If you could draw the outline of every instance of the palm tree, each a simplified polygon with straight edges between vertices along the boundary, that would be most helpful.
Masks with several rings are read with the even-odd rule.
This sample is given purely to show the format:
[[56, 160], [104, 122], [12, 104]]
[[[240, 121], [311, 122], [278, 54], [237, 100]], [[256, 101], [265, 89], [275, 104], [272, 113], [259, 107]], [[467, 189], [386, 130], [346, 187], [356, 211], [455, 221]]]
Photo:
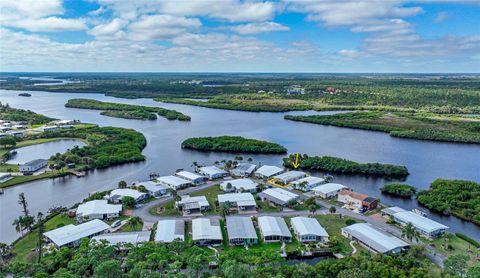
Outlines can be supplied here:
[[17, 233], [21, 233], [22, 237], [23, 235], [23, 228], [22, 226], [20, 217], [16, 219], [15, 219], [12, 224], [13, 226], [14, 224]]
[[315, 213], [317, 209], [317, 205], [315, 204], [311, 204], [310, 206], [309, 204], [308, 210], [309, 208], [309, 212], [313, 213], [311, 214], [315, 214]]
[[416, 233], [415, 229], [411, 223], [408, 223], [402, 230], [401, 236], [409, 240], [409, 241], [413, 241], [412, 240], [415, 236], [416, 238], [415, 231]]
[[142, 224], [143, 222], [141, 218], [137, 216], [133, 216], [135, 217], [131, 217], [128, 221], [129, 226], [133, 229], [131, 230], [135, 230], [137, 226]]
[[226, 216], [230, 214], [230, 210], [232, 206], [232, 204], [228, 201], [226, 202], [225, 202], [221, 205], [219, 209], [221, 214], [225, 220]]
[[329, 211], [332, 215], [333, 214], [336, 212], [336, 208], [333, 206], [332, 205], [329, 209]]
[[42, 262], [41, 261], [43, 244], [43, 234], [45, 230], [43, 215], [40, 211], [37, 216], [38, 230], [38, 263]]

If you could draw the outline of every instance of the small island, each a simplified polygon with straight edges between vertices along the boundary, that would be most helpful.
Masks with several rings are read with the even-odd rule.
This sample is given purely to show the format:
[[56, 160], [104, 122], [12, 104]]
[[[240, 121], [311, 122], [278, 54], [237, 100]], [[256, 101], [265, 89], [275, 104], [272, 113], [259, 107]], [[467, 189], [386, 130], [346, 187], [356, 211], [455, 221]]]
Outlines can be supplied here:
[[[335, 173], [360, 174], [378, 176], [382, 176], [403, 177], [409, 175], [408, 169], [404, 166], [393, 165], [391, 164], [369, 163], [360, 163], [341, 158], [328, 156], [309, 156], [305, 154], [299, 157], [299, 168], [313, 170], [325, 171]], [[295, 155], [291, 155], [283, 159], [283, 165], [288, 168], [293, 168], [293, 163], [296, 159]]]
[[214, 151], [244, 153], [280, 154], [283, 154], [287, 152], [286, 148], [278, 144], [260, 140], [244, 138], [239, 136], [221, 136], [217, 137], [204, 137], [190, 138], [182, 142], [181, 147], [185, 149], [191, 149], [203, 151]]
[[19, 94], [18, 95], [18, 96], [27, 97], [31, 97], [31, 94], [29, 93], [21, 93]]
[[380, 188], [381, 192], [384, 194], [405, 198], [410, 198], [415, 195], [416, 191], [416, 188], [412, 186], [405, 184], [386, 184]]

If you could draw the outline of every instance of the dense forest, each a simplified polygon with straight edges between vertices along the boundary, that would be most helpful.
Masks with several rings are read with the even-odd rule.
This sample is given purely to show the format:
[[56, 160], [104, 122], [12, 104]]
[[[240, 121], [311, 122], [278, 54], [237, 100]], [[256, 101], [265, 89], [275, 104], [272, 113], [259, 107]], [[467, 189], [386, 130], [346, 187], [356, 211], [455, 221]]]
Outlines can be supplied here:
[[157, 114], [170, 120], [190, 121], [190, 117], [183, 114], [177, 111], [158, 107], [154, 107], [135, 105], [116, 103], [106, 102], [90, 99], [70, 99], [65, 105], [65, 107], [86, 109], [105, 110], [102, 114], [108, 116], [118, 117], [130, 119], [144, 119], [153, 120], [157, 118], [156, 115]]
[[444, 215], [450, 215], [452, 214], [460, 218], [474, 223], [480, 225], [480, 184], [472, 181], [458, 180], [452, 180], [438, 179], [433, 182], [428, 190], [424, 190], [417, 193], [417, 199], [419, 203], [434, 211], [438, 212]]
[[409, 198], [416, 194], [416, 188], [412, 186], [405, 184], [384, 184], [380, 189], [382, 193], [400, 197], [405, 198]]
[[277, 154], [287, 153], [286, 148], [278, 144], [260, 140], [244, 138], [239, 136], [220, 136], [218, 137], [205, 137], [189, 138], [182, 142], [181, 147], [187, 149], [192, 149], [204, 151], [211, 151], [234, 152], [254, 153]]
[[[366, 175], [383, 176], [394, 176], [398, 177], [407, 176], [409, 173], [405, 166], [401, 166], [389, 164], [371, 163], [359, 163], [341, 158], [326, 156], [313, 156], [311, 157], [305, 154], [300, 157], [299, 161], [300, 165], [299, 168], [313, 170], [318, 170], [336, 173], [362, 174]], [[293, 167], [292, 163], [297, 158], [293, 155], [283, 158], [283, 165], [289, 168]]]
[[334, 115], [321, 115], [299, 116], [286, 115], [285, 119], [289, 120], [319, 124], [378, 131], [387, 132], [392, 136], [405, 138], [453, 142], [470, 143], [480, 143], [480, 119], [470, 117], [448, 116], [441, 116], [428, 113], [387, 112], [378, 111], [371, 111], [367, 112], [358, 112], [342, 113]]
[[30, 124], [44, 124], [50, 122], [54, 119], [32, 112], [33, 111], [12, 108], [7, 104], [2, 104], [0, 101], [0, 120], [17, 121], [24, 121]]

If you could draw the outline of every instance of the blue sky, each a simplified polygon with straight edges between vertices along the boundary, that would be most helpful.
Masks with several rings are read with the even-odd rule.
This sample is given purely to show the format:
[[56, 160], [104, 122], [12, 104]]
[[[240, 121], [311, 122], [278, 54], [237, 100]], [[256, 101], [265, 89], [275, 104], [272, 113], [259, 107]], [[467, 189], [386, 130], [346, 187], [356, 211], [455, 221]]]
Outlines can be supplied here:
[[239, 72], [480, 72], [480, 0], [290, 0], [266, 1], [244, 0], [17, 0], [1, 0], [0, 5], [0, 71], [120, 71]]

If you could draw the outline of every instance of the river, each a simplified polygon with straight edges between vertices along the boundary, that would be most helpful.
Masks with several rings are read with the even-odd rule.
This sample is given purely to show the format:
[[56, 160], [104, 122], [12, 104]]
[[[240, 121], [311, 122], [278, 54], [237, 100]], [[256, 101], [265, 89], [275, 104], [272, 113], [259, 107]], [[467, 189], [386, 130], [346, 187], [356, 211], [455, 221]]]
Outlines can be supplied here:
[[12, 164], [22, 164], [29, 161], [40, 158], [47, 159], [52, 155], [58, 153], [63, 153], [68, 150], [73, 148], [75, 146], [79, 146], [81, 147], [85, 145], [82, 141], [74, 139], [67, 139], [61, 140], [48, 142], [41, 144], [34, 145], [17, 148], [16, 151], [17, 153], [11, 156], [7, 163]]
[[[169, 104], [156, 102], [150, 99], [121, 99], [98, 94], [52, 93], [36, 91], [10, 91], [0, 90], [0, 102], [9, 104], [13, 107], [27, 109], [51, 117], [62, 119], [76, 119], [105, 126], [113, 126], [133, 128], [144, 134], [147, 139], [148, 144], [144, 151], [146, 162], [131, 164], [95, 171], [82, 178], [69, 177], [37, 181], [6, 189], [4, 195], [0, 196], [0, 241], [9, 242], [18, 237], [11, 223], [20, 213], [20, 207], [17, 203], [18, 193], [25, 192], [31, 212], [45, 211], [53, 205], [69, 206], [80, 201], [91, 192], [114, 188], [119, 180], [133, 181], [147, 179], [149, 173], [170, 174], [179, 168], [189, 169], [193, 161], [207, 164], [224, 159], [233, 159], [233, 154], [217, 153], [205, 153], [181, 149], [180, 144], [186, 138], [200, 136], [235, 135], [272, 141], [286, 146], [290, 153], [298, 152], [313, 155], [328, 155], [341, 157], [360, 162], [376, 162], [406, 165], [411, 173], [405, 182], [413, 185], [420, 189], [427, 189], [430, 183], [437, 178], [464, 179], [480, 182], [480, 145], [446, 143], [394, 138], [385, 133], [318, 125], [283, 120], [285, 113], [249, 112], [212, 109], [178, 104]], [[192, 117], [192, 122], [170, 121], [163, 118], [153, 121], [132, 120], [115, 118], [100, 115], [100, 111], [68, 108], [63, 107], [70, 98], [86, 98], [106, 101], [163, 107], [177, 110]], [[346, 175], [334, 175], [335, 181], [346, 185], [357, 191], [381, 198], [383, 203], [401, 206], [408, 209], [417, 207], [416, 201], [394, 198], [380, 194], [379, 187], [388, 181], [382, 178]], [[431, 213], [430, 217], [451, 227], [451, 231], [464, 233], [480, 241], [480, 227], [453, 217], [444, 217]], [[281, 155], [244, 155], [244, 157], [253, 157], [256, 163], [281, 165]], [[29, 92], [33, 97], [24, 98], [16, 96], [21, 92]], [[316, 113], [308, 111], [286, 113], [301, 115]]]

